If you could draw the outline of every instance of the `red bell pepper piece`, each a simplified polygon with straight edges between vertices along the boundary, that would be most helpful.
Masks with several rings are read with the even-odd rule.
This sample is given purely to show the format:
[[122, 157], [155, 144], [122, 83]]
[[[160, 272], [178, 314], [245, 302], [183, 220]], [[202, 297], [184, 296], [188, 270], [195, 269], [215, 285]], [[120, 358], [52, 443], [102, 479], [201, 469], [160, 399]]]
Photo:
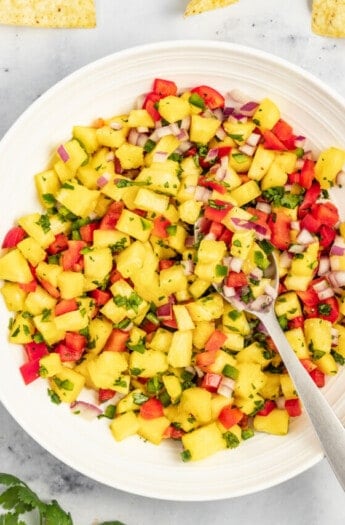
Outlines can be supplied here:
[[303, 217], [307, 214], [309, 210], [319, 197], [321, 193], [321, 189], [320, 185], [317, 181], [313, 181], [312, 185], [311, 186], [306, 192], [304, 196], [303, 202], [300, 205], [298, 211], [298, 218], [302, 218]]
[[164, 438], [169, 438], [177, 440], [180, 440], [182, 437], [186, 432], [181, 429], [174, 427], [176, 426], [170, 425], [169, 426], [164, 432]]
[[170, 259], [161, 259], [159, 262], [159, 269], [160, 271], [171, 267], [175, 264], [175, 261]]
[[300, 176], [300, 180], [299, 184], [303, 187], [307, 189], [311, 188], [313, 180], [314, 180], [315, 176], [315, 163], [313, 160], [309, 159], [305, 159], [304, 163], [301, 170]]
[[320, 244], [323, 248], [327, 248], [330, 247], [334, 240], [336, 235], [336, 233], [335, 229], [329, 226], [322, 224], [319, 229]]
[[266, 400], [262, 409], [257, 412], [257, 414], [262, 416], [266, 416], [275, 409], [277, 405], [276, 405], [275, 401], [271, 400]]
[[213, 234], [217, 240], [219, 239], [223, 232], [224, 228], [224, 227], [220, 222], [212, 221], [210, 226], [209, 233]]
[[330, 202], [326, 202], [322, 203], [313, 205], [311, 211], [312, 215], [322, 224], [326, 225], [330, 227], [333, 227], [340, 221], [338, 211], [335, 205]]
[[21, 366], [19, 370], [25, 383], [25, 384], [29, 384], [39, 377], [40, 377], [39, 371], [40, 367], [40, 359], [38, 358], [33, 360], [29, 361]]
[[305, 229], [312, 233], [316, 233], [320, 230], [321, 224], [319, 220], [309, 213], [303, 217], [300, 222], [301, 229]]
[[152, 397], [141, 405], [140, 408], [140, 416], [145, 419], [153, 419], [158, 417], [162, 417], [164, 415], [162, 402], [158, 399], [154, 397]]
[[121, 352], [126, 351], [126, 343], [130, 336], [130, 333], [119, 329], [113, 329], [110, 335], [105, 344], [104, 349], [108, 351]]
[[27, 283], [19, 283], [19, 287], [24, 291], [28, 293], [30, 292], [34, 292], [36, 290], [37, 286], [37, 282], [34, 278], [33, 280]]
[[248, 284], [248, 280], [247, 275], [243, 272], [238, 272], [230, 271], [225, 280], [225, 282], [226, 286], [231, 287], [240, 287], [245, 286]]
[[177, 85], [173, 81], [157, 78], [155, 78], [153, 84], [153, 92], [159, 95], [160, 97], [164, 97], [172, 95], [175, 96], [177, 93]]
[[87, 340], [85, 336], [76, 332], [66, 332], [65, 337], [65, 344], [73, 351], [82, 353], [85, 349], [87, 342]]
[[[325, 299], [320, 302], [317, 307], [318, 313], [317, 317], [330, 321], [331, 323], [335, 323], [339, 318], [340, 310], [338, 301], [336, 297], [331, 297], [326, 299]], [[329, 309], [329, 313], [321, 313], [323, 312], [325, 308], [324, 308], [326, 305]]]
[[259, 209], [251, 207], [247, 207], [249, 208], [246, 208], [246, 211], [252, 215], [251, 221], [257, 223], [267, 223], [268, 217], [269, 217], [268, 213], [265, 212]]
[[213, 351], [205, 351], [201, 352], [196, 355], [196, 365], [201, 368], [204, 369], [206, 368], [215, 362], [216, 356], [216, 350], [211, 350]]
[[305, 291], [298, 291], [296, 292], [298, 296], [301, 300], [305, 306], [315, 306], [318, 304], [319, 300], [318, 296], [316, 292], [312, 286], [309, 286], [307, 290]]
[[108, 291], [101, 290], [99, 289], [95, 289], [90, 292], [90, 297], [92, 297], [95, 301], [97, 306], [103, 306], [112, 296], [112, 294]]
[[309, 373], [317, 368], [317, 365], [310, 359], [300, 359], [300, 361], [302, 365], [307, 371]]
[[222, 379], [222, 375], [210, 372], [208, 372], [202, 377], [201, 387], [205, 389], [210, 392], [214, 393], [218, 391], [217, 390], [219, 386]]
[[176, 329], [174, 330], [178, 329], [178, 326], [175, 318], [171, 319], [168, 319], [162, 320], [162, 324], [165, 326], [169, 328]]
[[211, 110], [213, 109], [220, 108], [224, 107], [225, 100], [223, 96], [219, 92], [213, 88], [205, 85], [195, 87], [190, 91], [199, 95], [203, 99], [205, 103]]
[[102, 229], [110, 229], [110, 230], [114, 229], [122, 213], [124, 206], [125, 205], [121, 202], [113, 202], [109, 207], [106, 213], [103, 217], [100, 224], [99, 228]]
[[283, 212], [278, 212], [273, 214], [269, 217], [268, 224], [271, 231], [271, 243], [277, 248], [284, 251], [289, 247], [291, 241], [290, 236], [291, 227], [290, 229], [291, 219], [288, 215]]
[[102, 403], [109, 400], [113, 398], [116, 392], [114, 390], [110, 389], [105, 389], [99, 388], [98, 393], [98, 402], [101, 403]]
[[297, 171], [289, 174], [288, 175], [288, 182], [291, 184], [299, 184], [300, 182], [300, 173]]
[[93, 235], [95, 230], [99, 228], [100, 224], [99, 222], [93, 222], [88, 224], [81, 226], [79, 230], [81, 238], [84, 242], [88, 243], [92, 243], [93, 241]]
[[280, 151], [285, 151], [288, 149], [287, 148], [283, 142], [271, 131], [267, 130], [263, 132], [263, 135], [264, 141], [263, 145], [265, 149]]
[[60, 293], [58, 289], [55, 287], [49, 282], [45, 280], [42, 279], [41, 278], [40, 283], [45, 290], [53, 297], [57, 299], [60, 297]]
[[233, 232], [228, 229], [225, 226], [221, 235], [218, 240], [225, 242], [226, 245], [228, 246], [231, 242], [233, 236]]
[[74, 298], [70, 299], [63, 299], [56, 304], [55, 307], [55, 316], [58, 316], [78, 309], [78, 305], [76, 300], [77, 299]]
[[228, 429], [237, 424], [241, 421], [244, 415], [242, 411], [238, 408], [229, 406], [225, 406], [221, 411], [218, 417], [218, 421], [227, 429]]
[[80, 253], [83, 248], [85, 248], [86, 244], [83, 240], [68, 240], [68, 249], [62, 252], [61, 257], [61, 264], [64, 270], [80, 271], [78, 270], [83, 268], [78, 268], [82, 263], [82, 254]]
[[304, 324], [304, 317], [302, 316], [298, 316], [294, 318], [289, 320], [288, 323], [288, 328], [289, 330], [297, 328], [303, 328]]
[[112, 284], [113, 284], [118, 281], [122, 279], [123, 279], [123, 277], [121, 273], [116, 269], [113, 269], [110, 274], [109, 279]]
[[68, 248], [68, 240], [67, 236], [63, 233], [60, 233], [55, 236], [55, 240], [51, 243], [47, 249], [47, 252], [51, 255], [55, 255]]
[[32, 342], [26, 343], [24, 346], [26, 353], [28, 357], [29, 361], [33, 361], [39, 359], [45, 355], [49, 354], [48, 349], [46, 343], [43, 342], [37, 343], [33, 341]]
[[215, 330], [210, 336], [207, 341], [205, 345], [205, 351], [216, 351], [220, 349], [223, 345], [227, 339], [227, 335], [222, 332], [218, 330]]
[[167, 231], [167, 227], [171, 226], [171, 222], [163, 216], [162, 215], [157, 217], [153, 220], [153, 228], [151, 232], [151, 234], [160, 238], [167, 238], [169, 235]]
[[325, 385], [325, 375], [322, 371], [317, 368], [316, 368], [310, 372], [310, 375], [313, 380], [318, 387], [321, 388]]
[[213, 179], [209, 179], [204, 176], [200, 176], [198, 181], [198, 185], [217, 191], [218, 193], [225, 194], [227, 190], [225, 186], [219, 182]]
[[227, 214], [232, 207], [233, 206], [229, 204], [222, 201], [215, 200], [215, 206], [206, 205], [204, 212], [204, 217], [207, 219], [211, 221], [220, 222], [224, 219]]
[[283, 119], [279, 119], [277, 123], [275, 125], [271, 130], [277, 138], [281, 141], [289, 140], [293, 135], [293, 129], [290, 124], [289, 124], [285, 121]]
[[15, 226], [10, 229], [6, 234], [3, 240], [2, 244], [2, 248], [12, 248], [16, 246], [21, 241], [26, 237], [26, 233], [24, 229], [19, 226]]
[[287, 411], [290, 417], [296, 417], [301, 415], [302, 414], [302, 410], [300, 401], [297, 397], [296, 399], [290, 399], [285, 401], [285, 408]]
[[61, 361], [64, 362], [70, 362], [77, 361], [82, 357], [83, 351], [78, 351], [71, 348], [67, 346], [64, 342], [61, 342], [56, 345], [55, 350], [60, 356]]
[[156, 108], [157, 103], [161, 98], [161, 96], [156, 93], [152, 92], [151, 92], [147, 94], [143, 104], [143, 108], [147, 110], [147, 111], [153, 119], [154, 121], [158, 121], [161, 120], [161, 116], [157, 109]]
[[146, 332], [146, 334], [153, 334], [157, 329], [159, 325], [157, 325], [148, 319], [146, 317], [140, 326], [140, 328]]

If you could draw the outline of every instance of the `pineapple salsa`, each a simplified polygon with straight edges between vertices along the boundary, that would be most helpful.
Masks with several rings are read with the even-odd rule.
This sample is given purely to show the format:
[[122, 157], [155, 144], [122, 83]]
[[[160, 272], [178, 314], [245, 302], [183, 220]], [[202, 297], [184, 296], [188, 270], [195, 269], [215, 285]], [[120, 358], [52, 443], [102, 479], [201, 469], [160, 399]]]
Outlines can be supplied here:
[[[75, 125], [71, 139], [57, 147], [48, 169], [34, 176], [38, 196], [43, 209], [20, 217], [4, 238], [0, 263], [1, 293], [9, 311], [13, 314], [9, 327], [9, 341], [24, 348], [21, 372], [25, 384], [44, 377], [52, 402], [69, 404], [73, 413], [92, 418], [109, 417], [110, 431], [117, 442], [136, 434], [156, 445], [169, 438], [181, 442], [182, 460], [200, 460], [220, 450], [235, 447], [258, 432], [286, 435], [290, 419], [301, 414], [300, 400], [272, 341], [255, 317], [242, 311], [245, 305], [261, 309], [263, 297], [273, 297], [273, 289], [266, 271], [272, 251], [278, 262], [280, 284], [274, 310], [287, 339], [316, 384], [322, 388], [326, 375], [334, 375], [345, 360], [345, 226], [327, 195], [330, 187], [344, 183], [345, 150], [330, 146], [316, 158], [304, 137], [297, 135], [271, 99], [252, 101], [237, 89], [223, 95], [207, 85], [180, 91], [173, 81], [156, 78], [149, 93], [139, 98], [129, 113], [99, 119], [90, 126]], [[231, 306], [212, 286], [220, 286], [224, 295], [232, 299]], [[200, 234], [196, 240], [192, 232], [197, 222]]]

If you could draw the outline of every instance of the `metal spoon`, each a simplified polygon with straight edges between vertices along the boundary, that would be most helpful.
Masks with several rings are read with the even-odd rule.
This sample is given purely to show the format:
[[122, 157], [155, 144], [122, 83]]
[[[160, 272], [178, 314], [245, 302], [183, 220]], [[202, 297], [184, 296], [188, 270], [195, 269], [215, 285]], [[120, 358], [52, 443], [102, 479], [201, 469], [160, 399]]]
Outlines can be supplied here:
[[[284, 333], [279, 324], [274, 311], [274, 298], [260, 311], [254, 310], [249, 307], [244, 308], [244, 311], [256, 316], [262, 323], [278, 349], [285, 366], [295, 386], [306, 411], [312, 423], [327, 458], [340, 484], [345, 492], [345, 428], [331, 408], [323, 395], [301, 363], [285, 337]], [[271, 259], [271, 276], [277, 291], [279, 283], [277, 265], [274, 255]], [[231, 304], [231, 297], [225, 297], [220, 284], [214, 284], [214, 288], [220, 293], [225, 300]], [[196, 224], [194, 233], [196, 239], [200, 239], [200, 230]]]

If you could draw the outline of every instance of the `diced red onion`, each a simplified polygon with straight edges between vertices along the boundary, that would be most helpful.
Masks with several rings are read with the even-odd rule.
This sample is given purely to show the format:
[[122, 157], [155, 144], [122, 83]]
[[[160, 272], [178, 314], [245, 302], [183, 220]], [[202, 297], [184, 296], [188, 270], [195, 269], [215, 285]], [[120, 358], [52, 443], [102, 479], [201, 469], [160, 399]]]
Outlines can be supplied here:
[[345, 248], [335, 244], [333, 244], [330, 250], [330, 255], [341, 256], [343, 256], [345, 253]]
[[111, 178], [111, 176], [109, 173], [105, 172], [97, 179], [97, 183], [98, 187], [102, 188], [103, 187], [108, 183]]
[[240, 152], [250, 157], [251, 157], [254, 155], [255, 151], [255, 147], [250, 145], [246, 143], [246, 144], [239, 146], [239, 148], [238, 148]]
[[303, 148], [305, 144], [306, 138], [306, 137], [300, 135], [296, 137], [295, 136], [294, 144], [296, 148]]
[[257, 209], [265, 213], [269, 214], [271, 211], [271, 205], [266, 202], [258, 202], [256, 206], [256, 210]]
[[123, 128], [123, 124], [122, 123], [117, 121], [114, 121], [110, 123], [110, 128], [114, 130], [121, 130]]
[[89, 403], [82, 401], [75, 401], [70, 404], [70, 408], [75, 414], [76, 412], [79, 414], [84, 418], [88, 420], [91, 420], [97, 418], [98, 416], [102, 414], [102, 410], [98, 407], [90, 403]]
[[300, 231], [300, 221], [291, 221], [290, 225], [292, 230], [296, 231]]
[[298, 158], [296, 161], [295, 168], [298, 170], [302, 169], [303, 166], [305, 161], [304, 160], [303, 158]]
[[143, 133], [147, 133], [149, 132], [149, 128], [146, 126], [139, 126], [138, 125], [137, 130], [139, 134]]
[[158, 307], [156, 311], [157, 317], [162, 320], [172, 320], [173, 316], [173, 314], [172, 303], [170, 302], [167, 303]]
[[136, 145], [142, 147], [144, 147], [148, 139], [148, 135], [144, 133], [139, 133], [139, 136], [138, 136]]
[[221, 126], [220, 126], [217, 131], [216, 133], [216, 137], [220, 140], [224, 140], [226, 136], [227, 136], [225, 131], [223, 127]]
[[318, 293], [321, 292], [328, 288], [329, 288], [329, 286], [326, 280], [327, 279], [322, 279], [322, 280], [318, 282], [313, 285], [313, 288], [317, 294]]
[[318, 275], [322, 276], [323, 275], [324, 275], [329, 271], [330, 267], [330, 261], [328, 256], [321, 256], [319, 262], [318, 271]]
[[250, 309], [256, 311], [261, 312], [259, 311], [264, 311], [272, 304], [273, 298], [269, 295], [263, 294], [250, 303]]
[[129, 133], [127, 139], [128, 142], [132, 145], [137, 145], [137, 141], [139, 134], [137, 130], [133, 128], [132, 128]]
[[154, 153], [153, 158], [153, 162], [164, 162], [166, 161], [168, 157], [168, 153], [163, 151], [158, 151]]
[[275, 299], [277, 296], [277, 292], [276, 288], [275, 288], [269, 284], [267, 284], [264, 289], [265, 293], [266, 294], [272, 298]]
[[292, 260], [292, 254], [285, 250], [280, 254], [279, 261], [279, 266], [282, 268], [288, 268], [291, 266]]
[[182, 265], [184, 269], [183, 271], [184, 275], [188, 276], [193, 274], [194, 268], [194, 264], [192, 260], [185, 260], [181, 261], [181, 265]]
[[106, 154], [105, 159], [106, 161], [110, 161], [109, 162], [114, 160], [115, 156], [114, 152], [112, 151], [110, 151]]
[[138, 109], [142, 109], [147, 95], [146, 94], [142, 94], [138, 96], [135, 101], [135, 108]]
[[185, 141], [189, 139], [189, 135], [187, 131], [183, 129], [178, 133], [177, 137], [181, 142]]
[[180, 129], [187, 130], [189, 130], [191, 121], [191, 119], [189, 115], [181, 120]]
[[196, 186], [195, 194], [194, 197], [196, 201], [199, 201], [206, 202], [211, 198], [212, 192], [208, 189], [204, 187], [200, 186]]
[[211, 162], [215, 160], [217, 158], [218, 154], [218, 148], [210, 148], [205, 158], [204, 157], [205, 162]]
[[332, 288], [331, 287], [327, 287], [327, 288], [317, 293], [319, 300], [324, 300], [334, 296], [334, 292]]
[[217, 108], [213, 110], [213, 113], [216, 118], [220, 121], [222, 122], [224, 119], [223, 110], [221, 108]]
[[195, 371], [198, 377], [198, 378], [202, 378], [205, 374], [204, 373], [198, 366], [194, 366]]
[[173, 134], [171, 130], [170, 125], [168, 126], [163, 126], [159, 128], [156, 129], [154, 133], [156, 133], [157, 137], [160, 138], [164, 137], [165, 136]]
[[214, 176], [215, 180], [219, 182], [224, 180], [227, 174], [227, 169], [220, 165], [217, 169]]
[[186, 140], [186, 141], [181, 142], [176, 151], [177, 152], [181, 154], [183, 154], [191, 148], [192, 144], [190, 141]]
[[233, 106], [225, 106], [223, 110], [223, 115], [224, 117], [228, 117], [231, 116], [235, 109]]
[[229, 268], [233, 271], [237, 273], [238, 273], [241, 271], [244, 261], [244, 260], [238, 257], [232, 257], [229, 264]]
[[241, 300], [239, 296], [237, 296], [231, 298], [231, 303], [234, 308], [241, 312], [242, 311], [248, 306]]
[[303, 253], [305, 250], [307, 245], [297, 244], [292, 244], [288, 249], [289, 252], [292, 253]]
[[277, 408], [281, 409], [285, 409], [285, 397], [283, 396], [281, 396], [275, 399], [275, 400], [277, 407]]
[[255, 221], [249, 221], [242, 219], [236, 218], [236, 217], [231, 219], [234, 224], [240, 229], [245, 230], [254, 230], [259, 240], [266, 238], [266, 239], [270, 238], [270, 232], [269, 228], [264, 226], [260, 224], [255, 223]]
[[255, 112], [257, 108], [259, 105], [258, 103], [253, 101], [249, 101], [240, 107], [240, 112], [246, 116], [252, 116]]
[[68, 161], [70, 157], [67, 151], [63, 145], [60, 145], [57, 150], [57, 152], [63, 162], [67, 162]]
[[235, 381], [230, 378], [224, 377], [223, 377], [218, 387], [217, 392], [218, 394], [223, 396], [229, 399], [232, 397], [233, 391], [235, 387]]
[[343, 170], [342, 170], [337, 174], [336, 179], [336, 183], [337, 185], [342, 187], [345, 186], [345, 171]]
[[222, 289], [223, 293], [226, 298], [230, 298], [235, 296], [236, 295], [236, 291], [234, 287], [232, 287], [224, 285]]
[[261, 135], [253, 132], [253, 134], [252, 132], [248, 138], [247, 137], [246, 143], [251, 146], [257, 146], [261, 138]]
[[263, 276], [263, 270], [258, 267], [256, 267], [252, 269], [250, 273], [250, 277], [255, 280], [261, 280]]
[[327, 278], [331, 285], [335, 288], [341, 287], [345, 286], [345, 271], [333, 271], [328, 274], [327, 273]]
[[315, 239], [313, 235], [307, 230], [306, 229], [302, 229], [298, 235], [296, 239], [297, 243], [304, 245], [307, 245], [313, 243]]

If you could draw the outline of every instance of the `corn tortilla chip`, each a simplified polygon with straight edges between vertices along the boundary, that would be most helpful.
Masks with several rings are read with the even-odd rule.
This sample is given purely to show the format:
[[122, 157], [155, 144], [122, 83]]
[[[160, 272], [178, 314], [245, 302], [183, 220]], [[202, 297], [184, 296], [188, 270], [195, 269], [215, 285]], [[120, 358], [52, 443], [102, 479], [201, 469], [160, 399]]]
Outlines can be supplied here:
[[217, 9], [218, 8], [225, 7], [238, 1], [239, 0], [190, 0], [186, 8], [185, 12], [185, 16], [189, 16], [199, 14], [209, 10]]
[[345, 37], [345, 0], [313, 0], [312, 13], [312, 28], [313, 32], [321, 36], [336, 37]]
[[0, 0], [0, 24], [5, 24], [26, 26], [54, 28], [54, 27], [65, 28], [86, 28], [95, 27], [96, 23], [96, 17], [94, 0]]

